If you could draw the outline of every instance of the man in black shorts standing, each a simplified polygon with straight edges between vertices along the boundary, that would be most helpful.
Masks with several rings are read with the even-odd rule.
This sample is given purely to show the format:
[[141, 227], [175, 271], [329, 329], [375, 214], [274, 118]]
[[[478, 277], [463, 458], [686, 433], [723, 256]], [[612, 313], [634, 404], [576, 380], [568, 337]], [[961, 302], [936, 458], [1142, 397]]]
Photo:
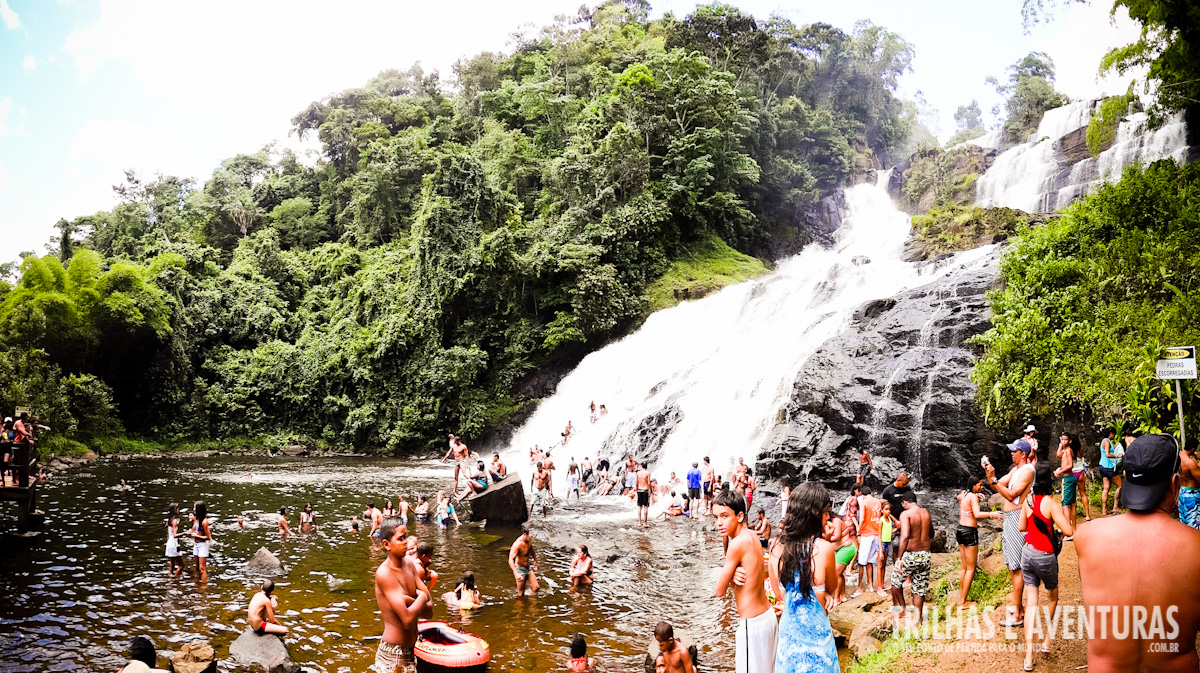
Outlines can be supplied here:
[[636, 486], [638, 513], [639, 523], [644, 527], [648, 527], [648, 511], [650, 504], [650, 491], [651, 487], [650, 478], [650, 474], [647, 468], [646, 463], [642, 463], [636, 474]]

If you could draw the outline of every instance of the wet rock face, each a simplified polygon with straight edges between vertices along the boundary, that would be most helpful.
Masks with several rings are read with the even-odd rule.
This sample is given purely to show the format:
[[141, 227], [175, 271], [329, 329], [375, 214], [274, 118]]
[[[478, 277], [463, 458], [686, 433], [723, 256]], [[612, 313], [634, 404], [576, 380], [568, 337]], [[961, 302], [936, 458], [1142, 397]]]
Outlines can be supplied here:
[[775, 480], [784, 477], [818, 480], [845, 488], [854, 483], [860, 447], [869, 447], [876, 466], [870, 482], [879, 488], [889, 482], [899, 470], [907, 470], [919, 484], [940, 487], [959, 486], [967, 475], [979, 472], [979, 456], [989, 455], [995, 465], [1008, 465], [1008, 454], [994, 431], [986, 427], [974, 401], [975, 388], [969, 377], [975, 356], [966, 341], [990, 327], [986, 292], [998, 278], [998, 252], [993, 252], [988, 264], [975, 270], [941, 269], [942, 278], [892, 298], [871, 302], [860, 308], [847, 328], [824, 344], [797, 374], [791, 399], [766, 444], [757, 467]]

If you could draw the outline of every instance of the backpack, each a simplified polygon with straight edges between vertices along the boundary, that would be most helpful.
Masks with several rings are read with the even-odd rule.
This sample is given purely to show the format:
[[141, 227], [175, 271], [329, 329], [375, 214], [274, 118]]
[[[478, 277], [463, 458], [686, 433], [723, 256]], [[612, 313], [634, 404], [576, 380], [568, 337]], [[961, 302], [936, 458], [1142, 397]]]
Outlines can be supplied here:
[[1053, 552], [1057, 556], [1061, 553], [1063, 544], [1062, 536], [1052, 527], [1048, 530], [1045, 522], [1038, 516], [1041, 500], [1037, 500], [1032, 506], [1033, 510], [1031, 517], [1038, 530], [1048, 538], [1051, 544]]

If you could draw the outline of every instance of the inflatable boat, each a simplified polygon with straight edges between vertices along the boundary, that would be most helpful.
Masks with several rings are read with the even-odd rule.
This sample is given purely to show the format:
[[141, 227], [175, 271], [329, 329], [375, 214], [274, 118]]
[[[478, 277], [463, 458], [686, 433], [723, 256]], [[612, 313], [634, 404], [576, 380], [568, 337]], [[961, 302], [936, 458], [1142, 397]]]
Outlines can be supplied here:
[[435, 621], [425, 621], [418, 624], [418, 638], [414, 648], [415, 658], [434, 667], [458, 669], [482, 667], [489, 661], [490, 653], [487, 642], [478, 637], [455, 629], [443, 622]]

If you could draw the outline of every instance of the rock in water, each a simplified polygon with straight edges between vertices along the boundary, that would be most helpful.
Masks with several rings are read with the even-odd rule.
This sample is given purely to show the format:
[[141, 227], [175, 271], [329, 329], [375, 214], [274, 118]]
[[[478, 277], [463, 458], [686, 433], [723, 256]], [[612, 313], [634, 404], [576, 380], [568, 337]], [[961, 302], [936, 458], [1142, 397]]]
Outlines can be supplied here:
[[294, 457], [301, 456], [308, 456], [308, 448], [302, 445], [289, 445], [284, 447], [280, 451], [281, 454]]
[[470, 520], [475, 521], [487, 521], [500, 524], [518, 525], [528, 520], [528, 506], [525, 499], [522, 481], [516, 472], [510, 472], [502, 481], [490, 484], [486, 490], [468, 496], [465, 500], [470, 506]]
[[215, 673], [217, 669], [217, 663], [214, 650], [207, 641], [197, 640], [183, 645], [178, 652], [173, 655], [170, 660], [170, 670], [176, 673]]
[[230, 654], [236, 665], [253, 669], [263, 669], [268, 673], [299, 673], [300, 667], [291, 660], [285, 644], [279, 636], [270, 634], [260, 636], [247, 629], [230, 646]]
[[[675, 637], [688, 652], [694, 668], [697, 664], [698, 649], [692, 637], [685, 633], [676, 630]], [[653, 673], [655, 669], [654, 666], [659, 650], [658, 642], [655, 638], [651, 637], [646, 649], [645, 669], [647, 673]]]
[[282, 575], [286, 572], [282, 563], [274, 554], [264, 547], [260, 547], [254, 556], [248, 561], [246, 569], [248, 573], [262, 575], [275, 576]]

